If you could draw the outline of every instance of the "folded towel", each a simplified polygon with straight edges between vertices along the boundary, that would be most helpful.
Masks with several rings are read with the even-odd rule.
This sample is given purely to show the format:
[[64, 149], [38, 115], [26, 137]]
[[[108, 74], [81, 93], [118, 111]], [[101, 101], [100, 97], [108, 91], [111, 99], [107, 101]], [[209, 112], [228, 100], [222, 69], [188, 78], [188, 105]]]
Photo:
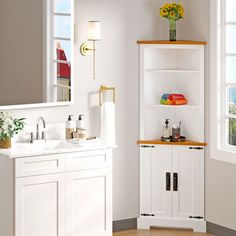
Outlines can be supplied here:
[[114, 147], [116, 144], [115, 125], [115, 104], [112, 102], [104, 102], [101, 107], [101, 126], [100, 137], [104, 144], [108, 145], [109, 146]]
[[162, 94], [162, 99], [167, 100], [170, 95], [171, 94], [164, 94], [163, 96]]
[[180, 94], [165, 94], [163, 95], [162, 96], [160, 102], [163, 105], [183, 105], [187, 104], [187, 100], [184, 95]]
[[185, 99], [177, 99], [175, 100], [174, 101], [174, 105], [183, 105], [187, 104], [187, 100]]
[[185, 99], [184, 95], [180, 94], [172, 94], [167, 98], [170, 99], [172, 102], [172, 100], [181, 99]]

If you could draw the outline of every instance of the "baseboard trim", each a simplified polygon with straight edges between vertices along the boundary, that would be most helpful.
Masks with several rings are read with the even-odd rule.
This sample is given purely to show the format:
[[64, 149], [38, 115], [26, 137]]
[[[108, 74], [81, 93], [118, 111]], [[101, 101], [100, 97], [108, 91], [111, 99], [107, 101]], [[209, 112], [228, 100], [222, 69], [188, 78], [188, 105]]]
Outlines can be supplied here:
[[113, 221], [113, 232], [123, 231], [126, 230], [133, 229], [137, 229], [137, 218], [133, 218], [131, 219], [127, 219], [115, 221]]
[[236, 236], [236, 231], [219, 225], [209, 222], [207, 222], [207, 232], [213, 234], [215, 236]]
[[[215, 236], [236, 236], [236, 231], [219, 225], [209, 222], [206, 223], [207, 231], [207, 232], [214, 235]], [[137, 229], [137, 218], [130, 218], [132, 219], [127, 219], [123, 220], [113, 221], [113, 232], [124, 231], [124, 230]]]

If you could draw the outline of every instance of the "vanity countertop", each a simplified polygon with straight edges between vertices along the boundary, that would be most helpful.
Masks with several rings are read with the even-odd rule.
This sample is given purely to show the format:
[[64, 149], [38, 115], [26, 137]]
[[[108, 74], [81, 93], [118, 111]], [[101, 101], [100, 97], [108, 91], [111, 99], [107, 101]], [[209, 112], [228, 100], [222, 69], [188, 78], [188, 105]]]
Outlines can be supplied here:
[[9, 158], [11, 159], [24, 157], [37, 156], [43, 155], [58, 154], [87, 151], [98, 150], [104, 149], [113, 148], [105, 145], [100, 142], [90, 142], [81, 144], [72, 142], [71, 141], [55, 140], [49, 140], [49, 141], [42, 143], [36, 143], [32, 144], [28, 143], [13, 143], [11, 149], [0, 149], [0, 156], [4, 156]]

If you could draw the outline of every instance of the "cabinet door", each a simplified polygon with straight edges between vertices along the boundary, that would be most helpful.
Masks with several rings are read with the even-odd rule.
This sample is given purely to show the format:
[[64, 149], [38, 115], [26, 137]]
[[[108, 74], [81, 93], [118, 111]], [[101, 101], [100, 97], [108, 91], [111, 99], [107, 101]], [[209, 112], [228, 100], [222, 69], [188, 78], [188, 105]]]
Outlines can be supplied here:
[[140, 151], [140, 212], [141, 216], [147, 214], [152, 216], [163, 217], [171, 217], [171, 188], [166, 185], [170, 184], [171, 172], [171, 146], [166, 146], [156, 145], [149, 147], [141, 146]]
[[15, 220], [16, 224], [15, 231], [15, 236], [66, 236], [65, 229], [65, 185], [64, 175], [49, 175], [30, 177], [20, 178], [16, 178], [15, 193]]
[[67, 201], [68, 213], [67, 211], [68, 236], [108, 236], [112, 236], [112, 187], [111, 172], [109, 168], [101, 169], [84, 171], [72, 172], [67, 174]]
[[176, 186], [176, 190], [173, 185], [172, 205], [173, 213], [173, 217], [182, 218], [186, 218], [190, 219], [192, 217], [204, 217], [204, 149], [201, 147], [175, 146], [173, 146], [172, 154], [173, 162], [173, 178], [176, 177], [173, 181]]

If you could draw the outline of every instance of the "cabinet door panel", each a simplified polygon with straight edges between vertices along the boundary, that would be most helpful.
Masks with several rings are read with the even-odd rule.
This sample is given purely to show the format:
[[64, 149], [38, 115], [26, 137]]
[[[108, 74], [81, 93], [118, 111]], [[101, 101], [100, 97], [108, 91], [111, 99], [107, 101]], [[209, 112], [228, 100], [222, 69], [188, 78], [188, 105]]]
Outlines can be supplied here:
[[69, 236], [77, 236], [81, 235], [92, 236], [103, 236], [112, 234], [112, 217], [111, 182], [111, 174], [109, 169], [101, 169], [97, 170], [69, 173], [67, 174], [68, 198], [67, 196], [68, 202], [68, 224]]
[[141, 148], [140, 163], [140, 214], [152, 214], [159, 217], [171, 217], [171, 191], [166, 191], [166, 173], [171, 173], [171, 148], [166, 146], [156, 146], [153, 148]]
[[15, 236], [65, 236], [65, 192], [64, 179], [63, 175], [46, 175], [44, 176], [40, 176], [21, 178], [16, 178], [16, 194], [15, 198], [16, 204], [16, 213], [15, 217], [16, 223]]
[[199, 150], [191, 149], [187, 146], [174, 146], [172, 154], [173, 156], [173, 173], [178, 173], [178, 191], [173, 191], [172, 201], [173, 211], [173, 217], [182, 218], [188, 218], [191, 216], [196, 217], [204, 217], [204, 150]]

